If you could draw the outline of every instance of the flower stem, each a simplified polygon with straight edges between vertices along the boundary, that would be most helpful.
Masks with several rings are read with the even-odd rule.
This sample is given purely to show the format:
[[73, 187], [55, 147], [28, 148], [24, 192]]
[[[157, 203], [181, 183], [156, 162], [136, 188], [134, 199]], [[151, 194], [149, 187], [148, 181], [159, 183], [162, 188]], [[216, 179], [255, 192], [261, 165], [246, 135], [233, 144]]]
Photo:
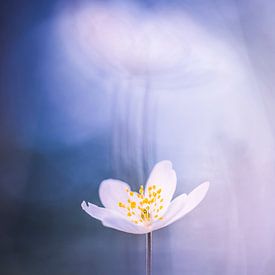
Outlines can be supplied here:
[[146, 234], [146, 275], [152, 275], [152, 232], [150, 232]]

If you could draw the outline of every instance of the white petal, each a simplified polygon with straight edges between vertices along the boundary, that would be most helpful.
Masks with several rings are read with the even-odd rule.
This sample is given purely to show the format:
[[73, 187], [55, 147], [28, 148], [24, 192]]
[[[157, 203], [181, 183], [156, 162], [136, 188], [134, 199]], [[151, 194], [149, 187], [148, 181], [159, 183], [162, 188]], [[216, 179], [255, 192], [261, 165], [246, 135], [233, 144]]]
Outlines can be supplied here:
[[151, 231], [152, 230], [142, 225], [135, 224], [129, 220], [122, 217], [121, 218], [112, 216], [102, 220], [103, 225], [114, 229], [128, 233], [137, 234], [143, 234], [147, 233]]
[[204, 182], [197, 187], [190, 193], [188, 194], [186, 207], [184, 213], [185, 214], [189, 212], [195, 208], [204, 198], [209, 188], [209, 182]]
[[153, 230], [156, 230], [162, 227], [163, 227], [178, 214], [178, 212], [182, 210], [186, 204], [187, 199], [187, 195], [185, 194], [181, 194], [181, 195], [175, 198], [170, 204], [164, 216], [163, 215], [163, 220], [159, 220], [153, 223]]
[[104, 208], [103, 207], [99, 207], [95, 205], [88, 202], [88, 205], [84, 200], [81, 205], [82, 209], [91, 216], [96, 219], [101, 220], [105, 218], [109, 217], [115, 214], [115, 213], [113, 210]]
[[104, 226], [119, 230], [124, 232], [136, 234], [144, 234], [149, 232], [152, 231], [144, 226], [135, 224], [119, 213], [111, 209], [103, 208], [90, 203], [87, 204], [84, 200], [81, 205], [82, 209], [92, 217], [102, 221], [102, 223]]
[[178, 196], [173, 200], [172, 201], [169, 206], [167, 212], [165, 213], [165, 217], [167, 220], [176, 216], [179, 211], [180, 211], [186, 206], [187, 202], [187, 197], [188, 197], [185, 193]]
[[153, 225], [153, 230], [156, 230], [169, 225], [170, 224], [176, 221], [181, 218], [192, 210], [202, 201], [206, 194], [208, 190], [209, 186], [209, 182], [204, 182], [193, 190], [185, 199], [179, 199], [182, 195], [178, 197], [173, 201], [172, 202], [168, 209], [163, 218], [164, 218], [162, 222], [159, 222]]
[[151, 186], [156, 185], [157, 187], [162, 189], [162, 193], [161, 194], [163, 197], [164, 201], [163, 205], [163, 209], [164, 211], [166, 209], [170, 202], [172, 198], [176, 188], [176, 185], [177, 179], [175, 171], [173, 170], [171, 161], [166, 160], [160, 162], [155, 165], [152, 171], [146, 184], [145, 193], [147, 195], [149, 191], [148, 192], [148, 188]]
[[99, 196], [102, 203], [106, 208], [113, 209], [121, 213], [125, 213], [125, 209], [123, 209], [118, 206], [118, 202], [121, 202], [126, 203], [129, 195], [126, 191], [126, 189], [130, 190], [130, 186], [126, 183], [119, 180], [109, 179], [101, 182], [99, 189]]

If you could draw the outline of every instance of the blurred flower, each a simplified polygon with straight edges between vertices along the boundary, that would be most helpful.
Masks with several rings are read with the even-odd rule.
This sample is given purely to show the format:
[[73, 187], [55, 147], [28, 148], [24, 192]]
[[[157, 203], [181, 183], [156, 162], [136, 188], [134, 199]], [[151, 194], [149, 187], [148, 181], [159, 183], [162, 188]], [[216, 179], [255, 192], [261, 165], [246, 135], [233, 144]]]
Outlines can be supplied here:
[[204, 182], [187, 195], [183, 194], [171, 201], [176, 188], [176, 174], [172, 167], [171, 161], [161, 161], [155, 165], [146, 184], [146, 187], [141, 186], [138, 193], [131, 190], [129, 185], [121, 181], [112, 179], [104, 180], [101, 184], [99, 190], [100, 200], [105, 207], [99, 207], [93, 204], [83, 201], [81, 205], [84, 211], [93, 217], [101, 221], [104, 226], [130, 233], [139, 234], [144, 234], [164, 227], [176, 221], [181, 218], [196, 207], [202, 200], [205, 196], [209, 186], [209, 182]]

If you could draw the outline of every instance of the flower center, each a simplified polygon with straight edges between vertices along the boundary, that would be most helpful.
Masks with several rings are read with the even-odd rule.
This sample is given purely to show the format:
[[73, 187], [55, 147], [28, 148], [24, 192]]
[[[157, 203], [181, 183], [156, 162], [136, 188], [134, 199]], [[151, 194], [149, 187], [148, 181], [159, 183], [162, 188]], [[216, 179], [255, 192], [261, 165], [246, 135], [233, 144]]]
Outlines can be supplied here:
[[139, 190], [139, 193], [131, 191], [128, 189], [124, 190], [128, 193], [128, 198], [127, 202], [118, 202], [118, 207], [125, 209], [125, 213], [127, 216], [133, 223], [138, 224], [140, 223], [146, 225], [150, 225], [153, 221], [157, 220], [161, 220], [164, 218], [159, 214], [163, 208], [163, 204], [162, 189], [154, 185], [148, 187], [148, 191], [146, 195], [144, 193], [144, 188], [142, 184]]

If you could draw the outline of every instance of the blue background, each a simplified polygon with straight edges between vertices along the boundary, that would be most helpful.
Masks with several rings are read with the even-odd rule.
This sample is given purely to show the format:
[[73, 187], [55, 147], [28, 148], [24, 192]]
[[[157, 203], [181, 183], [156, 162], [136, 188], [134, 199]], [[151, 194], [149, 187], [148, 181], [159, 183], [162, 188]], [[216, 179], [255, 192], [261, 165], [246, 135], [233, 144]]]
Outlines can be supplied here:
[[[99, 204], [98, 187], [103, 178], [118, 178], [128, 182], [134, 188], [143, 183], [154, 163], [163, 159], [171, 159], [178, 174], [177, 194], [188, 192], [205, 180], [210, 180], [211, 186], [208, 195], [199, 207], [179, 222], [154, 233], [154, 274], [221, 275], [272, 275], [275, 271], [273, 257], [275, 252], [274, 189], [274, 66], [275, 62], [274, 5], [271, 1], [132, 1], [12, 1], [1, 2], [1, 32], [0, 55], [1, 59], [0, 122], [0, 273], [5, 275], [22, 274], [90, 274], [101, 275], [144, 274], [145, 236], [127, 234], [104, 227], [81, 210], [80, 204], [84, 200]], [[118, 55], [111, 49], [139, 38], [134, 34], [142, 24], [152, 26], [167, 26], [172, 43], [165, 47], [164, 40], [152, 52], [160, 50], [160, 55], [150, 63], [143, 65], [138, 47], [129, 47], [134, 59]], [[93, 21], [99, 5], [103, 13], [108, 12], [130, 32], [122, 37], [113, 24]], [[154, 41], [164, 30], [160, 28], [146, 39]], [[83, 11], [90, 12], [91, 26], [82, 15]], [[95, 35], [91, 27], [98, 25], [101, 31]], [[81, 36], [84, 27], [91, 37]], [[160, 70], [155, 71], [153, 62], [158, 62]], [[105, 35], [104, 25], [112, 35]], [[135, 24], [128, 17], [137, 17]]]

